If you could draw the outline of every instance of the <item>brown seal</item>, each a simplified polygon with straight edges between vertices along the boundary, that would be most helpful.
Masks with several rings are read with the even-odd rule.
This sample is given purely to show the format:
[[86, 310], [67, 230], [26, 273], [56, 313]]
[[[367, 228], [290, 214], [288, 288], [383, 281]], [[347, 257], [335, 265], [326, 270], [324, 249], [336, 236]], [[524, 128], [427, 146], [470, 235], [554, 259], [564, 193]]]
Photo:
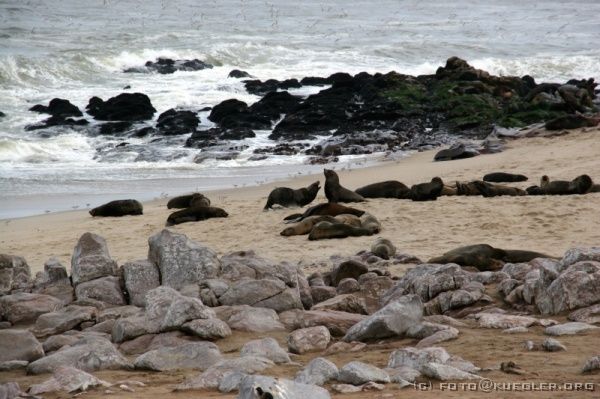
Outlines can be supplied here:
[[371, 248], [371, 252], [380, 258], [388, 260], [390, 257], [394, 256], [396, 252], [396, 248], [389, 239], [379, 237], [372, 243]]
[[143, 208], [142, 204], [138, 201], [133, 199], [128, 199], [126, 200], [117, 200], [109, 202], [93, 209], [89, 211], [89, 214], [94, 217], [118, 217], [128, 215], [143, 215]]
[[282, 231], [281, 231], [280, 235], [284, 236], [288, 236], [301, 235], [308, 234], [312, 229], [314, 225], [322, 221], [328, 221], [332, 223], [338, 222], [333, 216], [323, 215], [317, 216], [310, 216], [295, 224], [291, 226], [286, 228]]
[[345, 238], [351, 236], [360, 236], [373, 235], [368, 229], [354, 227], [343, 223], [333, 223], [325, 221], [321, 221], [314, 226], [311, 231], [308, 238], [310, 240], [315, 240], [337, 238]]
[[520, 196], [527, 195], [526, 191], [519, 188], [506, 186], [498, 184], [494, 184], [482, 181], [473, 181], [472, 183], [479, 191], [484, 197], [507, 196]]
[[414, 201], [428, 201], [435, 200], [441, 195], [443, 188], [444, 184], [441, 178], [435, 177], [428, 183], [423, 183], [414, 185], [411, 187], [410, 198]]
[[454, 196], [458, 195], [458, 189], [455, 182], [455, 184], [454, 185], [448, 184], [444, 184], [441, 192], [441, 196]]
[[477, 244], [457, 248], [447, 252], [440, 256], [430, 259], [428, 263], [446, 264], [451, 263], [455, 263], [461, 266], [472, 266], [481, 271], [493, 271], [502, 268], [504, 262], [528, 262], [536, 258], [554, 258], [541, 253], [531, 251], [513, 250], [505, 250], [493, 247], [487, 244]]
[[187, 208], [191, 206], [193, 200], [195, 204], [205, 206], [210, 206], [210, 200], [201, 193], [193, 193], [191, 194], [175, 197], [168, 201], [167, 206], [168, 209], [179, 208]]
[[457, 180], [456, 184], [457, 190], [457, 195], [462, 196], [472, 196], [481, 195], [481, 193], [477, 187], [472, 183], [474, 182], [458, 182]]
[[295, 222], [300, 221], [310, 216], [321, 215], [335, 216], [343, 214], [349, 214], [354, 215], [360, 217], [365, 213], [364, 211], [342, 205], [335, 203], [323, 203], [311, 207], [306, 210], [303, 214], [296, 214], [290, 215], [283, 220], [290, 222]]
[[398, 181], [392, 180], [369, 184], [354, 191], [365, 198], [392, 198], [405, 199], [409, 197], [410, 189], [406, 185]]
[[380, 233], [381, 229], [381, 225], [379, 221], [376, 217], [371, 214], [367, 212], [366, 212], [360, 217], [361, 227], [367, 230], [372, 234]]
[[320, 188], [320, 184], [318, 181], [305, 188], [295, 189], [297, 190], [285, 187], [278, 187], [272, 190], [268, 197], [264, 210], [270, 209], [273, 205], [278, 204], [285, 207], [295, 206], [299, 206], [301, 207], [309, 204], [314, 200]]
[[560, 195], [581, 194], [585, 194], [592, 188], [593, 184], [592, 180], [589, 176], [584, 174], [577, 177], [571, 181], [560, 181], [562, 180], [551, 181], [547, 175], [544, 175], [541, 179], [540, 188], [542, 193], [548, 195]]
[[210, 218], [225, 217], [229, 216], [227, 212], [220, 208], [212, 207], [206, 207], [203, 206], [199, 207], [192, 207], [177, 211], [172, 213], [167, 219], [166, 226], [170, 226], [179, 224], [187, 222], [199, 221], [208, 219]]
[[333, 203], [344, 202], [362, 202], [366, 200], [360, 195], [352, 191], [341, 186], [339, 181], [339, 177], [335, 171], [327, 169], [324, 169], [324, 174], [326, 179], [324, 188], [325, 194], [329, 202]]
[[488, 182], [496, 183], [511, 182], [521, 182], [529, 180], [527, 177], [521, 174], [515, 174], [503, 172], [495, 172], [484, 175], [483, 181]]

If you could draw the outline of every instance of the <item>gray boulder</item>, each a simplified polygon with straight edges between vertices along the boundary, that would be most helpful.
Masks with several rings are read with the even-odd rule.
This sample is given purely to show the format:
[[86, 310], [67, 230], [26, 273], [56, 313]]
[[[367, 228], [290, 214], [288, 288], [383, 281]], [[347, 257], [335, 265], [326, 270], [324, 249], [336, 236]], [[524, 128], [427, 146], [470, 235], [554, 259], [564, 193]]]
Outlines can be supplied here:
[[368, 314], [367, 305], [365, 299], [352, 294], [342, 294], [318, 303], [312, 307], [312, 310], [332, 310], [353, 313], [364, 314], [364, 315]]
[[84, 392], [88, 390], [89, 388], [98, 386], [107, 387], [111, 386], [111, 384], [105, 381], [101, 380], [86, 372], [72, 367], [60, 367], [54, 371], [52, 378], [39, 384], [35, 384], [31, 386], [28, 392], [32, 395], [41, 395], [39, 394], [61, 391], [69, 393], [77, 391]]
[[279, 319], [285, 326], [289, 330], [296, 330], [301, 328], [305, 328], [317, 326], [325, 326], [333, 336], [342, 336], [346, 334], [348, 330], [358, 323], [367, 319], [367, 316], [358, 314], [327, 310], [305, 310], [293, 309], [288, 311], [283, 312], [279, 315]]
[[331, 339], [330, 331], [325, 326], [317, 326], [297, 330], [288, 335], [287, 340], [288, 349], [293, 353], [300, 354], [316, 351], [321, 351], [326, 349]]
[[278, 399], [304, 399], [308, 398], [315, 399], [330, 399], [329, 392], [325, 389], [314, 385], [302, 384], [286, 379], [261, 376], [247, 376], [240, 382], [238, 399], [255, 399], [258, 397]]
[[99, 323], [109, 320], [114, 320], [127, 317], [143, 315], [144, 311], [140, 307], [129, 305], [113, 307], [98, 311], [98, 313], [95, 320]]
[[147, 352], [137, 358], [134, 363], [136, 369], [160, 371], [189, 368], [205, 370], [221, 360], [222, 356], [217, 346], [211, 342], [202, 341], [198, 342], [192, 342], [174, 347], [167, 347], [161, 348]]
[[582, 370], [583, 373], [588, 373], [600, 369], [600, 355], [597, 355], [587, 360]]
[[551, 326], [546, 328], [544, 332], [547, 335], [557, 336], [568, 335], [573, 335], [586, 332], [592, 330], [596, 330], [600, 329], [599, 327], [585, 323], [577, 322], [571, 322], [567, 323], [561, 324]]
[[294, 308], [303, 308], [298, 289], [292, 288], [288, 288], [284, 282], [280, 280], [268, 279], [260, 280], [242, 280], [230, 286], [228, 290], [219, 298], [221, 304], [230, 306], [247, 304], [245, 305], [268, 308], [278, 311], [282, 311]]
[[566, 347], [561, 343], [557, 340], [552, 338], [546, 338], [543, 342], [542, 344], [542, 348], [547, 351], [549, 352], [566, 351]]
[[311, 296], [313, 304], [317, 304], [321, 302], [325, 301], [336, 296], [337, 295], [337, 291], [335, 287], [325, 286], [311, 286], [310, 288]]
[[0, 296], [8, 294], [13, 290], [30, 288], [31, 284], [31, 274], [29, 266], [23, 257], [4, 254], [0, 254]]
[[322, 386], [322, 385], [331, 380], [337, 379], [339, 371], [336, 365], [330, 361], [322, 357], [318, 357], [313, 359], [301, 370], [296, 374], [295, 381], [299, 383]]
[[345, 342], [384, 338], [395, 336], [400, 336], [406, 332], [408, 328], [421, 322], [423, 317], [423, 305], [420, 299], [417, 295], [406, 295], [395, 300], [364, 320], [358, 323], [349, 329], [343, 339]]
[[0, 330], [0, 363], [10, 361], [34, 361], [44, 356], [44, 351], [42, 345], [31, 332], [24, 330], [19, 330], [7, 329], [5, 330]]
[[127, 304], [124, 296], [119, 277], [113, 276], [107, 276], [84, 282], [77, 285], [75, 289], [76, 296], [78, 300], [83, 300], [92, 299], [116, 306], [122, 306]]
[[96, 314], [96, 309], [92, 307], [83, 307], [74, 305], [70, 305], [59, 310], [41, 315], [36, 321], [33, 331], [37, 337], [44, 337], [59, 334], [71, 330], [83, 322], [93, 320]]
[[237, 370], [235, 371], [229, 371], [225, 373], [219, 383], [218, 388], [219, 392], [223, 393], [227, 393], [239, 390], [239, 386], [241, 382], [248, 374]]
[[58, 310], [64, 306], [63, 302], [59, 299], [55, 297], [47, 295], [26, 293], [15, 293], [17, 294], [8, 295], [0, 297], [0, 319], [7, 320], [14, 325], [21, 323], [30, 323], [35, 321], [40, 315]]
[[297, 267], [286, 262], [276, 263], [258, 256], [252, 251], [238, 251], [226, 255], [221, 258], [222, 267], [221, 270], [221, 278], [231, 281], [238, 281], [247, 278], [261, 280], [265, 279], [282, 281], [287, 287], [297, 287], [299, 271]]
[[332, 285], [336, 287], [343, 279], [348, 278], [352, 278], [356, 280], [363, 274], [368, 273], [368, 267], [364, 264], [354, 259], [350, 259], [341, 263], [333, 269], [331, 275], [331, 279]]
[[74, 249], [71, 262], [73, 285], [77, 286], [78, 284], [95, 279], [108, 276], [117, 276], [117, 263], [111, 259], [106, 242], [103, 238], [95, 234], [89, 232], [82, 235]]
[[215, 252], [208, 248], [191, 240], [186, 235], [174, 233], [166, 229], [149, 238], [149, 248], [148, 259], [157, 265], [160, 271], [161, 279], [161, 284], [177, 289], [189, 284], [195, 283], [199, 284], [204, 280], [217, 277], [220, 271], [221, 264]]
[[560, 261], [557, 266], [558, 271], [561, 272], [568, 268], [572, 265], [579, 262], [585, 261], [589, 261], [600, 262], [600, 247], [591, 247], [587, 248], [583, 247], [575, 247], [577, 248], [572, 248], [566, 251], [563, 257]]
[[192, 320], [201, 319], [207, 319], [214, 318], [215, 314], [213, 310], [207, 307], [198, 299], [180, 295], [174, 298], [171, 304], [167, 310], [161, 322], [160, 331], [167, 331], [180, 328], [185, 323]]
[[393, 368], [409, 367], [418, 371], [421, 371], [424, 365], [431, 363], [435, 363], [444, 364], [450, 360], [450, 356], [444, 348], [438, 347], [431, 347], [419, 349], [420, 348], [407, 347], [399, 349], [391, 353], [388, 362], [388, 367]]
[[115, 348], [109, 340], [96, 336], [87, 335], [82, 337], [78, 342], [71, 346], [65, 347], [43, 358], [37, 360], [29, 364], [26, 371], [30, 374], [50, 373], [62, 366], [68, 366], [83, 370], [88, 372], [107, 369], [130, 369], [131, 365]]
[[256, 356], [268, 359], [278, 364], [284, 363], [288, 363], [291, 361], [288, 354], [278, 343], [274, 338], [268, 337], [263, 339], [253, 340], [244, 344], [240, 351], [240, 356]]
[[[27, 398], [29, 395], [26, 393], [21, 391], [19, 384], [15, 382], [9, 382], [0, 384], [0, 399], [6, 399]], [[1, 272], [0, 275], [1, 278]]]
[[370, 382], [390, 383], [390, 376], [383, 370], [369, 364], [357, 361], [352, 361], [339, 369], [337, 380], [341, 382], [356, 385], [361, 385]]
[[285, 330], [284, 326], [280, 321], [279, 317], [275, 311], [271, 309], [254, 307], [246, 305], [230, 306], [226, 306], [215, 308], [218, 317], [227, 323], [232, 330], [236, 330], [250, 332], [263, 332]]
[[[11, 371], [22, 369], [26, 368], [29, 363], [28, 361], [20, 360], [11, 360], [13, 361], [8, 361], [0, 362], [0, 372]], [[1, 398], [1, 393], [0, 396]]]
[[230, 327], [223, 321], [217, 318], [212, 318], [208, 319], [199, 319], [188, 322], [182, 325], [181, 330], [205, 340], [215, 340], [225, 338], [232, 334]]
[[477, 375], [463, 371], [457, 368], [450, 365], [431, 362], [423, 365], [420, 370], [422, 374], [427, 377], [442, 381], [455, 380], [460, 380], [481, 379], [481, 377]]
[[345, 278], [340, 281], [336, 289], [338, 294], [348, 294], [360, 291], [360, 286], [357, 280], [353, 278]]
[[52, 258], [44, 263], [44, 271], [37, 273], [34, 283], [34, 287], [33, 292], [41, 294], [50, 295], [60, 299], [66, 304], [73, 302], [74, 298], [74, 290], [72, 286], [65, 267], [61, 264], [59, 260], [55, 258]]
[[572, 321], [582, 322], [590, 324], [595, 324], [600, 323], [600, 303], [596, 304], [589, 307], [582, 308], [572, 312], [568, 315], [568, 319]]
[[123, 265], [123, 272], [125, 287], [129, 295], [131, 305], [133, 305], [142, 307], [145, 306], [145, 297], [147, 292], [159, 286], [160, 284], [160, 276], [158, 268], [155, 264], [146, 260], [137, 260], [139, 261], [128, 262]]

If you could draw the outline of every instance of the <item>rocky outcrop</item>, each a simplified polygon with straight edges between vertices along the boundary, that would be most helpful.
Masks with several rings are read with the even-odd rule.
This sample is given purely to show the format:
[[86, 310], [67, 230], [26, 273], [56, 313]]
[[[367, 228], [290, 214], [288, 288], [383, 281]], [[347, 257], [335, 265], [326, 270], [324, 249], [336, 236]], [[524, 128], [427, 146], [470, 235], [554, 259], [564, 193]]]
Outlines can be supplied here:
[[90, 99], [86, 108], [87, 113], [93, 116], [96, 120], [107, 121], [130, 121], [132, 122], [150, 120], [156, 111], [147, 95], [140, 93], [123, 93], [106, 101], [94, 96]]
[[187, 59], [175, 60], [168, 58], [160, 57], [155, 61], [147, 61], [143, 67], [132, 67], [124, 70], [125, 73], [148, 73], [152, 72], [160, 74], [172, 74], [178, 71], [188, 72], [197, 71], [205, 69], [212, 69], [214, 66], [198, 59], [185, 60]]

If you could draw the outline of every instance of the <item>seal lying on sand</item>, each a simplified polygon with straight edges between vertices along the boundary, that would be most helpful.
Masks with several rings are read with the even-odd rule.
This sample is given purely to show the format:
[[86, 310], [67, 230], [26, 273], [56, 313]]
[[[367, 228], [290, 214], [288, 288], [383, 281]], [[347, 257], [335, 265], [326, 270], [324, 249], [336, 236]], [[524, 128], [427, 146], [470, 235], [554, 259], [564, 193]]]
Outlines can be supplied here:
[[564, 181], [558, 180], [554, 181], [550, 181], [549, 177], [545, 175], [541, 178], [540, 188], [542, 193], [548, 195], [558, 195], [581, 194], [585, 194], [592, 188], [593, 184], [592, 180], [589, 176], [584, 174], [577, 177], [571, 181]]
[[436, 200], [441, 194], [444, 187], [444, 184], [441, 178], [435, 177], [428, 183], [424, 183], [413, 185], [410, 190], [410, 198], [414, 201], [425, 201]]
[[477, 190], [485, 197], [506, 196], [520, 196], [527, 195], [526, 191], [519, 188], [506, 186], [498, 184], [492, 184], [487, 182], [481, 181], [474, 181], [472, 183]]
[[537, 252], [517, 250], [506, 250], [495, 248], [486, 244], [477, 244], [457, 248], [445, 253], [441, 256], [430, 259], [428, 263], [446, 264], [451, 263], [455, 263], [461, 266], [472, 266], [481, 271], [491, 271], [500, 269], [505, 262], [517, 263], [528, 262], [536, 258], [552, 258], [554, 257]]
[[483, 177], [483, 181], [488, 182], [500, 183], [505, 182], [518, 182], [527, 181], [528, 179], [527, 177], [521, 174], [516, 174], [501, 172], [495, 172], [487, 174]]
[[136, 200], [132, 199], [128, 199], [126, 200], [117, 200], [109, 202], [93, 209], [89, 211], [90, 215], [94, 217], [116, 217], [128, 215], [143, 215], [143, 207], [141, 203]]
[[457, 180], [456, 184], [457, 190], [457, 195], [462, 196], [472, 196], [481, 195], [481, 192], [480, 192], [478, 187], [471, 182], [458, 182]]
[[288, 227], [281, 232], [280, 235], [285, 236], [302, 235], [310, 233], [314, 225], [322, 221], [326, 221], [332, 223], [341, 223], [356, 227], [361, 227], [361, 223], [360, 218], [354, 215], [346, 214], [342, 214], [334, 217], [328, 215], [310, 216], [297, 223], [292, 226]]
[[227, 217], [228, 213], [221, 208], [200, 206], [201, 207], [192, 207], [188, 208], [178, 211], [172, 213], [167, 219], [166, 226], [170, 226], [179, 224], [187, 222], [199, 221], [204, 220], [211, 218], [223, 217]]
[[270, 209], [273, 205], [278, 204], [285, 207], [296, 206], [305, 206], [312, 202], [315, 198], [320, 188], [320, 184], [318, 181], [305, 188], [301, 188], [296, 190], [285, 187], [278, 187], [272, 190], [268, 197], [264, 210]]
[[410, 189], [406, 185], [398, 181], [392, 180], [370, 184], [355, 190], [355, 192], [365, 198], [392, 198], [405, 199], [409, 197]]
[[351, 236], [360, 236], [371, 235], [370, 231], [361, 227], [355, 227], [342, 223], [333, 223], [325, 221], [321, 221], [314, 226], [311, 231], [308, 238], [309, 240], [313, 240], [337, 238], [345, 238]]
[[327, 169], [324, 169], [324, 174], [326, 179], [325, 184], [324, 190], [327, 198], [329, 202], [335, 203], [342, 202], [362, 202], [366, 200], [360, 195], [341, 186], [339, 181], [339, 177], [335, 171]]
[[456, 183], [454, 185], [448, 184], [444, 184], [440, 195], [443, 196], [454, 196], [458, 195], [458, 191]]
[[371, 248], [371, 252], [381, 258], [387, 260], [391, 257], [395, 255], [396, 251], [396, 248], [389, 239], [379, 237], [372, 243]]
[[288, 222], [297, 222], [302, 220], [310, 216], [320, 215], [324, 215], [335, 216], [343, 214], [349, 214], [354, 215], [360, 217], [366, 212], [354, 208], [348, 207], [335, 203], [323, 203], [311, 207], [306, 210], [303, 214], [294, 214], [287, 216], [284, 220]]
[[201, 193], [193, 193], [191, 194], [175, 197], [168, 201], [167, 206], [168, 209], [179, 208], [187, 208], [191, 206], [210, 206], [210, 200]]

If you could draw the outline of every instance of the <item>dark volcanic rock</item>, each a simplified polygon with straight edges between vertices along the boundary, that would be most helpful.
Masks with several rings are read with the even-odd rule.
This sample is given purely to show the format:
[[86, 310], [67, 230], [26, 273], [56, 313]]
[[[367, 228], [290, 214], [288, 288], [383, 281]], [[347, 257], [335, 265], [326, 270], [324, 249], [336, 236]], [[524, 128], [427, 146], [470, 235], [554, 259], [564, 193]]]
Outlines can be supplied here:
[[26, 131], [30, 131], [44, 129], [55, 126], [84, 126], [89, 124], [88, 120], [82, 119], [65, 118], [61, 116], [53, 116], [44, 120], [38, 124], [32, 125], [27, 125], [25, 128]]
[[233, 69], [228, 75], [229, 78], [252, 78], [252, 77], [248, 72], [236, 69]]
[[152, 105], [147, 95], [140, 93], [123, 93], [106, 101], [94, 96], [90, 99], [86, 109], [88, 113], [98, 120], [115, 121], [144, 121], [152, 118], [156, 110]]
[[50, 102], [48, 106], [44, 106], [39, 104], [34, 106], [28, 110], [41, 113], [46, 113], [56, 117], [60, 117], [64, 118], [73, 116], [78, 117], [83, 116], [82, 112], [74, 105], [67, 100], [58, 98], [53, 98]]
[[206, 69], [212, 69], [213, 65], [209, 64], [197, 59], [187, 60], [175, 60], [167, 58], [158, 58], [155, 62], [151, 61], [147, 61], [143, 67], [135, 67], [124, 70], [125, 73], [142, 73], [155, 72], [161, 74], [171, 74], [177, 71], [196, 71]]
[[228, 129], [237, 128], [264, 129], [270, 129], [272, 123], [269, 117], [257, 113], [253, 113], [246, 103], [235, 99], [230, 99], [222, 102], [214, 107], [213, 108], [208, 118], [210, 121], [217, 123], [220, 127]]
[[255, 133], [251, 129], [242, 127], [238, 128], [229, 129], [221, 128], [213, 128], [201, 131], [196, 131], [186, 140], [185, 147], [202, 148], [211, 147], [223, 144], [227, 141], [232, 140], [242, 140], [246, 138], [251, 138], [255, 137]]
[[157, 127], [159, 130], [158, 134], [169, 135], [178, 135], [192, 133], [195, 131], [200, 121], [195, 112], [189, 111], [178, 111], [174, 109], [170, 109], [162, 113], [158, 118], [157, 123]]
[[303, 87], [297, 79], [288, 79], [283, 81], [279, 81], [274, 79], [270, 79], [263, 82], [259, 80], [248, 80], [244, 81], [245, 87], [247, 91], [251, 94], [260, 95], [264, 95], [270, 92], [277, 91], [278, 89], [285, 90], [292, 88], [298, 88]]
[[271, 120], [275, 120], [279, 119], [281, 115], [291, 111], [300, 104], [301, 100], [297, 97], [290, 94], [286, 91], [280, 92], [271, 92], [266, 94], [261, 100], [249, 107], [250, 112], [269, 118]]
[[131, 129], [133, 123], [126, 121], [119, 122], [112, 122], [101, 124], [99, 132], [101, 135], [114, 135], [118, 134], [123, 133]]

